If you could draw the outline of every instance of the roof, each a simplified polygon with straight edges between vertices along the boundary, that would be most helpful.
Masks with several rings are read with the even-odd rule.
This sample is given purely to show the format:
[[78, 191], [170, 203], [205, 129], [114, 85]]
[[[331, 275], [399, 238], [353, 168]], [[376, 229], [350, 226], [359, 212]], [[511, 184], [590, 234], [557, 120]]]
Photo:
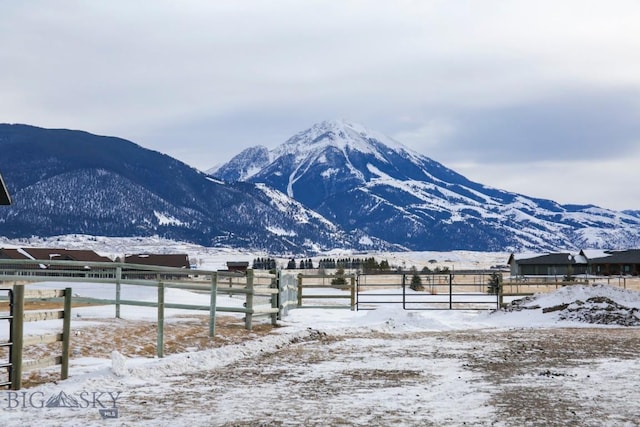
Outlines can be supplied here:
[[0, 248], [0, 259], [12, 259], [16, 260], [31, 259], [18, 249], [10, 248]]
[[640, 264], [640, 249], [630, 249], [632, 250], [616, 251], [608, 251], [603, 254], [599, 257], [590, 259], [590, 262], [596, 264]]
[[586, 257], [588, 259], [600, 258], [601, 257], [608, 256], [611, 252], [603, 249], [585, 249], [580, 251], [580, 253]]
[[58, 248], [22, 248], [15, 250], [26, 256], [26, 258], [41, 260], [66, 260], [75, 261], [98, 262], [112, 262], [108, 257], [102, 256], [91, 250], [62, 249]]
[[517, 259], [517, 263], [521, 265], [557, 265], [580, 264], [587, 264], [587, 259], [583, 255], [564, 252], [566, 253], [552, 253], [544, 255], [540, 255], [530, 258]]
[[248, 269], [249, 263], [250, 262], [242, 261], [227, 261], [226, 264], [229, 271], [244, 272]]
[[1, 174], [0, 175], [0, 205], [10, 205], [11, 203], [11, 199]]
[[229, 267], [248, 267], [249, 263], [250, 262], [244, 261], [227, 261], [226, 264]]
[[125, 255], [125, 263], [159, 266], [179, 268], [190, 268], [190, 262], [187, 254], [137, 254], [133, 255]]

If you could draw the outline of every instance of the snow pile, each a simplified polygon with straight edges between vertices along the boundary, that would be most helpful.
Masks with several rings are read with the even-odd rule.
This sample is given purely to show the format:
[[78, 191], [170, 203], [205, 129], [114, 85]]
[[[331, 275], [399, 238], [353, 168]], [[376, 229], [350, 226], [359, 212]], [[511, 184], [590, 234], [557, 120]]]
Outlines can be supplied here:
[[112, 371], [116, 376], [121, 377], [128, 375], [128, 372], [126, 364], [126, 357], [119, 352], [114, 350], [112, 353]]
[[536, 310], [541, 309], [544, 314], [551, 313], [555, 314], [559, 320], [575, 321], [593, 324], [625, 326], [640, 326], [640, 292], [628, 290], [601, 284], [593, 285], [573, 285], [564, 287], [552, 293], [540, 294], [513, 301], [506, 311]]

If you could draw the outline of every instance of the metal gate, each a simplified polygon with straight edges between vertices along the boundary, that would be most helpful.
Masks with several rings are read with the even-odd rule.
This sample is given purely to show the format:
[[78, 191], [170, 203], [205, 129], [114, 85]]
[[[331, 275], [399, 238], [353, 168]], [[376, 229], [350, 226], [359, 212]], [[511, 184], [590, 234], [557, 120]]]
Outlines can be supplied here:
[[481, 310], [496, 309], [500, 307], [499, 294], [490, 292], [488, 283], [491, 273], [482, 271], [463, 271], [454, 273], [409, 273], [405, 272], [370, 274], [361, 274], [357, 276], [356, 285], [356, 310], [370, 310], [384, 304], [394, 304], [406, 310]]

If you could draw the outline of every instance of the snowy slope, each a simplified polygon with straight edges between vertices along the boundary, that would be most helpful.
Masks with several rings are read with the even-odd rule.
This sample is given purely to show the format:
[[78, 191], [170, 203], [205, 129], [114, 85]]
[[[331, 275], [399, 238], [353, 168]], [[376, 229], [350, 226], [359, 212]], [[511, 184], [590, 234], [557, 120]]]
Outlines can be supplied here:
[[[281, 193], [245, 183], [221, 182], [170, 157], [119, 138], [100, 136], [73, 130], [36, 128], [32, 126], [0, 124], [0, 169], [13, 197], [13, 204], [0, 210], [0, 235], [15, 238], [77, 234], [100, 236], [159, 236], [211, 246], [264, 250], [276, 254], [303, 254], [338, 248], [365, 250], [394, 248], [390, 244], [357, 231], [345, 231], [338, 225], [292, 200], [284, 201]], [[266, 149], [255, 149], [255, 157], [242, 158], [246, 165], [266, 154]]]

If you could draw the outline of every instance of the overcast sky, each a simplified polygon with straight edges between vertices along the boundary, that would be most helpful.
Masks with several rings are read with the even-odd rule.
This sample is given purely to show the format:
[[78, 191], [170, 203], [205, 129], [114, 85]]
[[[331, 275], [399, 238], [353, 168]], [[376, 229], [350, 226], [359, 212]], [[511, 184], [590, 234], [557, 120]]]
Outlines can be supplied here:
[[205, 170], [254, 145], [277, 146], [292, 135], [326, 119], [347, 119], [388, 135], [479, 183], [564, 203], [592, 204], [615, 209], [640, 209], [640, 0], [480, 0], [391, 0], [187, 1], [153, 0], [67, 1], [0, 0], [0, 122], [85, 130], [94, 133], [125, 138]]

